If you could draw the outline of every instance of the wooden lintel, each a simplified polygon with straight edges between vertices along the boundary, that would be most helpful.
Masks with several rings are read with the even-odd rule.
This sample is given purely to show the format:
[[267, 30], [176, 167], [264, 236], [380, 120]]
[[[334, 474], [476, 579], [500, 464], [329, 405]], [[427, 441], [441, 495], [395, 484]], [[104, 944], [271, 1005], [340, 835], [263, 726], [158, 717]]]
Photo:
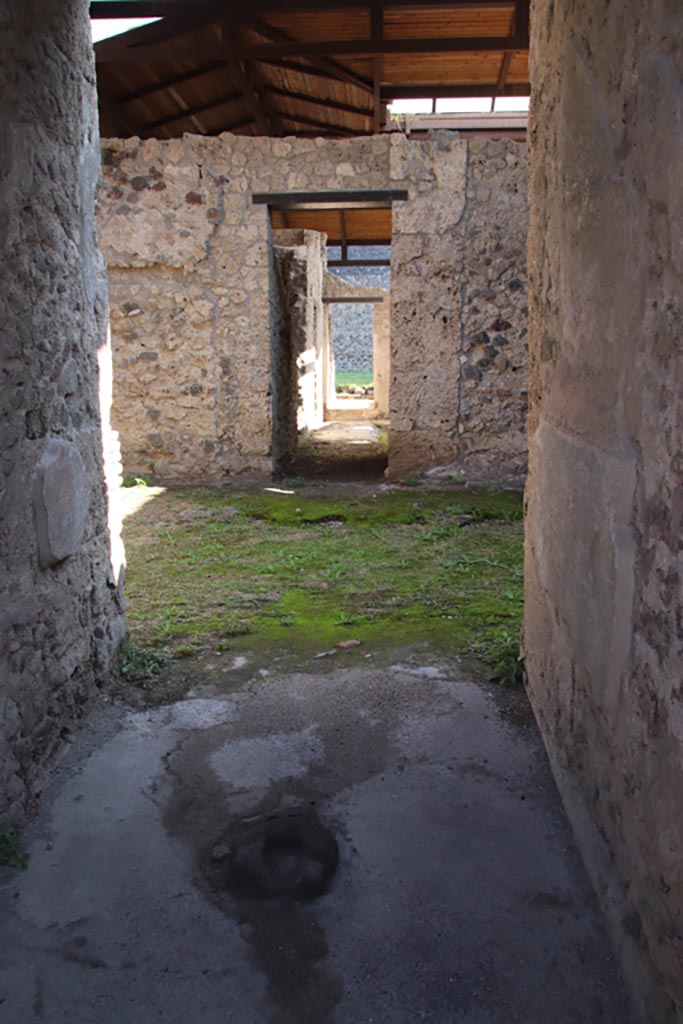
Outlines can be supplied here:
[[[367, 204], [372, 203], [372, 208], [387, 208], [395, 201], [407, 201], [409, 192], [404, 189], [389, 189], [387, 190], [330, 191], [314, 192], [255, 193], [251, 196], [254, 204], [303, 209], [335, 209], [343, 205], [349, 208], [368, 208]], [[372, 242], [367, 244], [385, 244]]]
[[[322, 302], [326, 305], [337, 304], [379, 304], [385, 302], [385, 296], [381, 295], [371, 295], [369, 296], [345, 296], [343, 297], [323, 296]], [[346, 260], [344, 265], [351, 265], [353, 261]], [[328, 266], [333, 264], [328, 263]]]
[[390, 267], [391, 263], [390, 259], [369, 260], [353, 259], [347, 260], [328, 260], [328, 267]]

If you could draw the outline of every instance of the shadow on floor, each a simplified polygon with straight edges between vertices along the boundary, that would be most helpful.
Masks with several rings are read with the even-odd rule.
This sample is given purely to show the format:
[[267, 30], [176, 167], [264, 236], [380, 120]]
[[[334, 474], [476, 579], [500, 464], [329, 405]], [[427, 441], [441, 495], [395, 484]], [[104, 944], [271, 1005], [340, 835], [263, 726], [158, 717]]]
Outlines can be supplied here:
[[382, 481], [387, 467], [387, 450], [386, 431], [383, 425], [360, 420], [345, 422], [330, 422], [310, 434], [300, 445], [296, 456], [284, 476], [292, 475], [308, 479], [324, 479], [336, 482], [361, 482]]

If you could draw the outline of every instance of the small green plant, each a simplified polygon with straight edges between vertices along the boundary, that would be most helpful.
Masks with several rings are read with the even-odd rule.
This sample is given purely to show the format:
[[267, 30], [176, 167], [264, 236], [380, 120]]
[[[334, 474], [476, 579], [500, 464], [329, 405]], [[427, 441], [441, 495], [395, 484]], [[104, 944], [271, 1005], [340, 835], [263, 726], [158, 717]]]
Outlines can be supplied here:
[[168, 650], [149, 648], [139, 648], [132, 645], [123, 645], [119, 651], [120, 661], [120, 673], [123, 678], [133, 682], [142, 682], [148, 680], [159, 673], [170, 657]]
[[504, 630], [500, 630], [494, 636], [492, 640], [480, 646], [481, 655], [490, 668], [488, 680], [504, 687], [518, 688], [523, 686], [525, 673], [524, 659], [520, 656], [520, 639], [517, 633]]
[[125, 488], [135, 487], [148, 487], [151, 483], [151, 478], [148, 476], [135, 476], [128, 474], [124, 476], [122, 483]]
[[0, 866], [6, 866], [23, 870], [27, 868], [29, 859], [28, 854], [21, 850], [17, 830], [12, 827], [7, 827], [0, 830]]

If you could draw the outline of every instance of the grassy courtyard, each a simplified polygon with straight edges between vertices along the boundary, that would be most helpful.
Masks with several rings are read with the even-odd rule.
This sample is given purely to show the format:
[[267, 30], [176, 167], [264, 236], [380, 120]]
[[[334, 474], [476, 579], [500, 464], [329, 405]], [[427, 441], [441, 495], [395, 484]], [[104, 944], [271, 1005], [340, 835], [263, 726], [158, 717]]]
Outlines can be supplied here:
[[365, 652], [418, 641], [443, 650], [480, 659], [500, 682], [515, 682], [523, 596], [521, 497], [519, 493], [411, 488], [338, 492], [324, 485], [303, 488], [293, 485], [246, 491], [136, 487], [123, 492], [130, 509], [124, 531], [128, 560], [126, 587], [131, 638], [123, 668], [132, 676], [145, 673], [167, 659], [208, 651], [290, 651], [305, 659], [350, 639], [361, 641]]

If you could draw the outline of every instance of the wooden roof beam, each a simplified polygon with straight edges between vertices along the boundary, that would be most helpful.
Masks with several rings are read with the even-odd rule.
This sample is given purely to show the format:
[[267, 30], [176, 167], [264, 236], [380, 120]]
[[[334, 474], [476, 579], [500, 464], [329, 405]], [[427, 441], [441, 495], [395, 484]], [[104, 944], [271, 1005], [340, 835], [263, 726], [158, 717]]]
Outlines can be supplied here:
[[277, 87], [267, 85], [263, 90], [269, 94], [274, 95], [279, 97], [319, 106], [368, 118], [372, 118], [372, 109], [360, 107], [342, 102], [304, 93], [295, 92]]
[[[231, 47], [233, 60], [266, 62], [285, 57], [300, 57], [311, 60], [322, 55], [355, 56], [368, 56], [409, 54], [520, 52], [528, 51], [529, 37], [515, 35], [506, 37], [448, 37], [420, 39], [384, 39], [378, 44], [368, 39], [314, 42], [296, 41], [265, 44], [240, 44]], [[186, 43], [159, 48], [152, 46], [127, 46], [123, 35], [97, 45], [96, 54], [99, 63], [154, 63], [195, 59], [200, 55], [206, 59], [220, 59], [225, 54], [220, 46], [190, 44]], [[366, 83], [362, 87], [372, 92], [372, 87]]]
[[[269, 58], [264, 60], [260, 60], [258, 63], [301, 74], [330, 81], [339, 82], [339, 76], [321, 68], [321, 67], [308, 64], [297, 63], [293, 60], [289, 60], [273, 58]], [[363, 86], [357, 86], [367, 92], [372, 92], [372, 84], [363, 80], [364, 82]]]
[[264, 108], [253, 83], [252, 75], [235, 61], [230, 61], [227, 66], [228, 73], [235, 86], [242, 94], [244, 104], [261, 134], [268, 135], [280, 135], [284, 133], [278, 118], [274, 119]]
[[281, 115], [284, 121], [288, 123], [300, 124], [317, 128], [326, 133], [348, 137], [354, 137], [361, 134], [367, 134], [345, 126], [336, 125], [298, 114], [288, 114], [282, 113]]
[[282, 123], [277, 115], [268, 109], [259, 91], [253, 68], [248, 65], [242, 66], [235, 54], [235, 50], [242, 42], [241, 29], [235, 19], [228, 15], [221, 21], [222, 38], [228, 73], [235, 86], [243, 96], [243, 101], [261, 134], [281, 136], [285, 132]]
[[[402, 99], [466, 98], [491, 97], [497, 86], [497, 83], [467, 84], [458, 83], [448, 84], [436, 83], [402, 86], [383, 86], [382, 91], [382, 98], [389, 102]], [[507, 96], [528, 96], [530, 92], [530, 85], [526, 83], [506, 84], [499, 94]]]
[[165, 127], [176, 122], [208, 112], [225, 104], [237, 101], [243, 99], [243, 94], [238, 92], [234, 92], [224, 96], [194, 107], [182, 110], [171, 116], [160, 119], [150, 123], [141, 125], [139, 130], [150, 131], [161, 127]]
[[[224, 0], [220, 10], [236, 14], [247, 12], [272, 13], [287, 13], [297, 11], [337, 10], [354, 9], [360, 6], [381, 6], [387, 9], [407, 7], [432, 9], [462, 7], [484, 9], [489, 8], [514, 7], [514, 0], [355, 0], [272, 0]], [[138, 17], [169, 17], [182, 13], [201, 13], [205, 10], [216, 10], [216, 0], [128, 0], [90, 0], [90, 17], [94, 19], [108, 19]]]
[[[329, 74], [336, 79], [368, 91], [372, 91], [372, 86], [361, 77], [345, 68], [334, 61], [324, 58], [320, 58], [313, 61], [314, 65]], [[246, 26], [276, 44], [290, 43], [297, 43], [289, 34], [254, 17], [247, 17], [241, 21]]]
[[496, 100], [500, 94], [505, 85], [512, 58], [512, 53], [506, 53], [503, 57], [500, 71], [497, 83], [492, 94], [490, 110], [494, 113]]
[[[373, 134], [379, 134], [382, 126], [381, 86], [383, 65], [381, 53], [375, 53], [372, 59], [373, 109]], [[370, 10], [370, 36], [373, 47], [381, 49], [384, 39], [384, 12], [381, 7], [373, 6]]]
[[[530, 0], [516, 0], [515, 8], [514, 27], [514, 33], [529, 35], [530, 4]], [[496, 100], [504, 87], [508, 75], [513, 54], [512, 52], [507, 52], [504, 56], [501, 65], [500, 72], [496, 86], [492, 96], [490, 112], [494, 112]]]
[[225, 67], [225, 61], [219, 60], [210, 62], [196, 69], [180, 74], [121, 95], [113, 101], [117, 104], [125, 104], [139, 100], [190, 81]]
[[351, 56], [373, 56], [424, 53], [429, 54], [467, 52], [481, 53], [490, 52], [526, 51], [529, 47], [529, 36], [516, 34], [504, 37], [451, 37], [392, 39], [366, 39], [331, 41], [296, 41], [272, 43], [265, 45], [245, 45], [237, 55], [239, 59], [258, 60], [274, 57], [310, 57], [324, 55]]

